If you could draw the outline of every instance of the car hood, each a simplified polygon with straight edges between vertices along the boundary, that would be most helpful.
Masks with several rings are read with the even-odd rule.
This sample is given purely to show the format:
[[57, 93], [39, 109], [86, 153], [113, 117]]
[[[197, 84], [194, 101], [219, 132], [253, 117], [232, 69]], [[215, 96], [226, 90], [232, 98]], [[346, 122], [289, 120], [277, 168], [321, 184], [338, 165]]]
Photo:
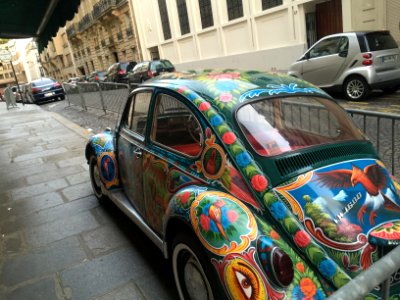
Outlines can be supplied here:
[[[353, 277], [370, 266], [375, 260], [379, 259], [377, 247], [391, 247], [400, 243], [400, 199], [399, 195], [400, 187], [391, 177], [381, 162], [374, 159], [359, 159], [335, 164], [312, 171], [297, 177], [289, 183], [274, 189], [291, 215], [296, 217], [301, 231], [307, 233], [314, 242], [343, 270], [350, 276]], [[272, 215], [279, 220], [282, 215], [277, 209], [271, 206]], [[288, 232], [294, 237], [293, 232]], [[294, 241], [297, 246], [300, 245]]]

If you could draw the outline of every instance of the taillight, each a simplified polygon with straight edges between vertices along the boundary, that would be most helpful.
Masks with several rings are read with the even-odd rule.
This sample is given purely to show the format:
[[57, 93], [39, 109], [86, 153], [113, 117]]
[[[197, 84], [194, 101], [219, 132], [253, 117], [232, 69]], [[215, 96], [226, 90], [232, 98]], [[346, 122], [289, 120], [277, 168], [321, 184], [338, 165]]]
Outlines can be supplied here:
[[156, 73], [155, 71], [150, 71], [150, 69], [147, 73], [149, 78], [154, 77]]
[[33, 87], [32, 89], [32, 93], [35, 94], [40, 92], [41, 90], [38, 88]]
[[278, 284], [282, 287], [286, 287], [290, 285], [293, 280], [294, 276], [293, 263], [290, 257], [280, 248], [277, 247], [272, 250], [271, 258], [271, 262], [273, 270], [273, 274], [275, 278], [277, 284]]
[[59, 83], [56, 83], [52, 86], [59, 88], [57, 87], [61, 87], [61, 84]]
[[95, 76], [95, 81], [98, 81], [99, 79], [99, 77], [97, 76]]
[[363, 65], [368, 66], [373, 64], [372, 55], [371, 53], [365, 53], [361, 56], [365, 59], [362, 62]]
[[125, 70], [119, 70], [118, 73], [119, 75], [123, 75], [127, 73], [126, 72]]
[[294, 276], [293, 262], [287, 253], [280, 248], [276, 246], [274, 242], [269, 238], [262, 236], [257, 241], [257, 252], [262, 266], [264, 271], [270, 280], [280, 287], [282, 288], [286, 288], [292, 283]]

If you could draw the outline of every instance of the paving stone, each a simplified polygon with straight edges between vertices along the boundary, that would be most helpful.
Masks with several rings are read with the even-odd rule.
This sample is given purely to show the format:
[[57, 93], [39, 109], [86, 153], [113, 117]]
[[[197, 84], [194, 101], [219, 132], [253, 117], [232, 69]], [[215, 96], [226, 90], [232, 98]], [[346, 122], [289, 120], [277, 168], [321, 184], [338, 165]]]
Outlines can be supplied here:
[[[172, 272], [169, 272], [169, 268], [164, 268], [166, 269], [160, 271], [157, 275], [151, 275], [144, 277], [139, 278], [141, 279], [136, 280], [136, 284], [139, 289], [144, 296], [146, 300], [159, 300], [160, 298], [164, 300], [172, 300], [179, 299], [178, 293], [175, 286]], [[167, 278], [171, 280], [164, 281]]]
[[91, 195], [93, 195], [93, 190], [90, 181], [87, 181], [80, 184], [75, 184], [77, 185], [70, 186], [62, 190], [62, 193], [67, 200], [68, 198], [68, 201], [72, 201], [76, 199], [82, 198]]
[[32, 230], [33, 227], [41, 225], [59, 220], [73, 216], [82, 212], [86, 212], [98, 206], [98, 201], [95, 196], [91, 196], [68, 203], [64, 203], [37, 211], [34, 211], [21, 217], [15, 218], [17, 217], [12, 218], [0, 223], [0, 232], [7, 234], [17, 231], [21, 230], [28, 229]]
[[[92, 300], [147, 300], [141, 293], [133, 282], [131, 282], [121, 287], [120, 287], [115, 290], [100, 297], [95, 298]], [[161, 298], [159, 296], [158, 300]]]
[[0, 271], [0, 282], [6, 286], [12, 286], [38, 276], [41, 276], [58, 272], [67, 267], [83, 261], [87, 257], [81, 248], [79, 242], [75, 236], [67, 239], [57, 242], [42, 248], [35, 249], [28, 253], [19, 255], [5, 260]]
[[68, 167], [59, 169], [55, 169], [44, 174], [34, 174], [36, 175], [26, 177], [26, 180], [29, 185], [31, 185], [44, 182], [58, 178], [61, 178], [66, 177], [69, 175], [78, 173], [83, 171], [81, 167], [79, 166], [71, 166], [73, 167]]
[[[71, 175], [66, 177], [67, 181], [72, 185], [74, 185], [85, 182], [90, 180], [90, 176], [88, 170], [84, 170], [84, 171], [77, 174]], [[79, 166], [83, 169], [82, 165]]]
[[13, 200], [16, 200], [28, 197], [30, 197], [58, 190], [66, 187], [68, 184], [65, 179], [57, 179], [55, 180], [54, 180], [26, 187], [15, 189], [11, 191]]
[[1, 234], [0, 237], [0, 255], [3, 257], [9, 256], [18, 253], [22, 251], [23, 247], [23, 240], [20, 232], [9, 235]]
[[10, 203], [0, 204], [0, 224], [6, 220], [10, 220], [16, 217], [20, 218], [47, 208], [52, 207], [63, 204], [63, 200], [59, 194], [55, 192], [50, 192], [52, 193], [47, 193], [33, 197], [20, 200]]
[[95, 228], [99, 226], [99, 225], [95, 218], [88, 212], [83, 212], [74, 215], [70, 215], [70, 217], [65, 217], [56, 221], [46, 223], [36, 227], [30, 228], [25, 231], [27, 243], [35, 247], [39, 247], [52, 242], [63, 239], [67, 237], [81, 233]]
[[72, 299], [76, 300], [85, 299], [89, 299], [101, 295], [118, 287], [125, 284], [131, 280], [137, 279], [147, 275], [152, 271], [141, 257], [133, 248], [125, 248], [83, 263], [62, 272], [61, 275], [62, 286], [65, 288], [70, 288], [72, 293]]
[[128, 242], [127, 238], [114, 226], [103, 226], [90, 232], [85, 233], [82, 235], [85, 242], [87, 246], [92, 252], [96, 256], [127, 244]]
[[54, 279], [50, 278], [46, 278], [35, 283], [23, 286], [7, 294], [7, 300], [24, 300], [28, 299], [31, 300], [58, 299], [56, 292]]
[[44, 150], [40, 152], [31, 153], [18, 156], [17, 155], [14, 159], [15, 162], [28, 160], [38, 158], [42, 158], [46, 157], [51, 156], [62, 153], [66, 153], [68, 150], [64, 147], [60, 147], [60, 148], [45, 150]]
[[82, 155], [58, 161], [57, 163], [58, 167], [62, 168], [65, 167], [76, 165], [79, 165], [86, 161], [85, 157], [83, 152]]

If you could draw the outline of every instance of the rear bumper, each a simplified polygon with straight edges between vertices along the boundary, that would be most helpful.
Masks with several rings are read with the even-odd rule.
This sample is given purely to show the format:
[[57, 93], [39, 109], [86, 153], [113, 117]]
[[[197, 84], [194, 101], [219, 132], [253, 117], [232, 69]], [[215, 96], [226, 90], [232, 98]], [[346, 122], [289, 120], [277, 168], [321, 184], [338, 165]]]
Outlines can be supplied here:
[[54, 90], [38, 93], [32, 95], [35, 102], [39, 102], [53, 100], [59, 98], [65, 98], [65, 93], [63, 89], [56, 89], [58, 90]]

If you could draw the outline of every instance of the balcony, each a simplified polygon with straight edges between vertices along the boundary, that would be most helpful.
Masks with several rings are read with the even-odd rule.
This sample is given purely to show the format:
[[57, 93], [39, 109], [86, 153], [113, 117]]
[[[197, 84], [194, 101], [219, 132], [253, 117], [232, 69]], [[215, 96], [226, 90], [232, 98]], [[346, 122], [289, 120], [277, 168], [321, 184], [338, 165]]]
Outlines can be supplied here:
[[79, 21], [78, 26], [78, 30], [81, 32], [87, 29], [91, 25], [92, 21], [92, 16], [91, 14], [87, 14]]
[[73, 36], [75, 36], [77, 32], [76, 24], [73, 24], [67, 28], [66, 31], [67, 36], [70, 40]]
[[106, 14], [111, 10], [116, 7], [116, 0], [101, 0], [95, 4], [92, 11], [92, 15], [95, 20], [99, 19], [104, 15]]

